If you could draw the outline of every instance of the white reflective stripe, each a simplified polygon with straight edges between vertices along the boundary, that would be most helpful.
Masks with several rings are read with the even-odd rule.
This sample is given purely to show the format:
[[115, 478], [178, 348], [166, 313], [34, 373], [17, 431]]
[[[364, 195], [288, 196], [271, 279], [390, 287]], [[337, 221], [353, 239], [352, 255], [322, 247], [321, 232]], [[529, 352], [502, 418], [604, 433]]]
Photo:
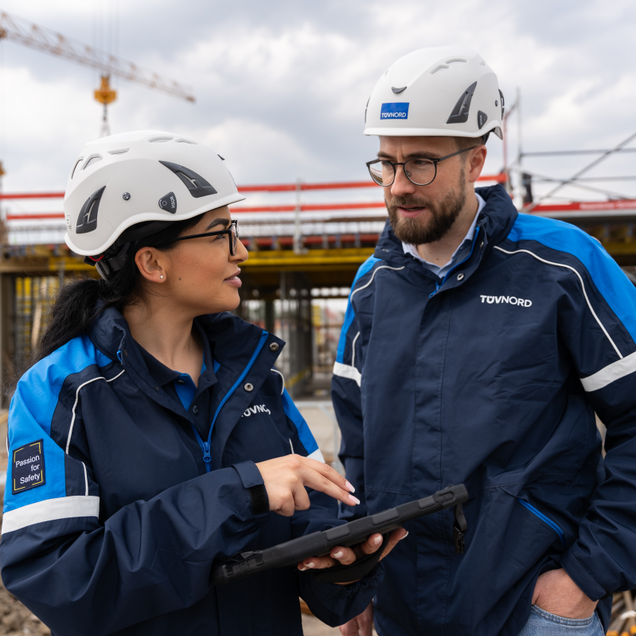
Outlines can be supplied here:
[[[360, 387], [361, 383], [361, 376], [355, 367], [355, 345], [360, 333], [359, 331], [352, 342], [352, 359], [351, 366], [336, 362], [334, 365], [333, 373], [342, 377], [346, 377], [355, 380]], [[394, 271], [402, 271], [406, 266], [396, 267], [392, 267], [387, 265], [383, 265], [378, 267], [374, 270], [372, 275], [367, 283], [351, 292], [349, 299], [350, 303], [355, 294], [371, 285], [377, 272], [383, 269], [388, 269]], [[338, 372], [339, 367], [350, 369], [350, 371], [344, 370], [342, 372]]]
[[322, 463], [325, 463], [324, 457], [320, 449], [315, 450], [315, 451], [308, 455], [308, 459], [309, 458], [313, 459]]
[[76, 416], [76, 409], [79, 399], [79, 393], [82, 388], [87, 385], [95, 381], [100, 380], [104, 380], [108, 383], [112, 382], [123, 374], [126, 370], [122, 370], [118, 375], [112, 378], [108, 379], [102, 376], [97, 377], [90, 380], [84, 383], [77, 388], [76, 393], [75, 401], [72, 410], [72, 418], [69, 430], [65, 452], [68, 455]]
[[83, 467], [85, 480], [85, 496], [89, 496], [89, 485], [87, 471], [86, 465], [82, 462], [81, 462]]
[[372, 275], [369, 281], [364, 285], [356, 289], [351, 293], [350, 297], [350, 301], [356, 293], [368, 287], [372, 283], [375, 276], [378, 271], [382, 269], [388, 269], [394, 271], [398, 271], [403, 270], [406, 266], [396, 267], [392, 267], [387, 265], [383, 265], [378, 267], [374, 270]]
[[581, 378], [581, 382], [584, 389], [588, 392], [595, 391], [601, 389], [615, 381], [632, 373], [636, 372], [636, 353], [633, 353], [611, 364], [592, 375], [585, 378]]
[[269, 370], [277, 374], [281, 377], [282, 382], [281, 395], [284, 393], [285, 387], [285, 379], [283, 373], [278, 370], [274, 368], [272, 368]]
[[88, 517], [99, 517], [100, 498], [95, 496], [71, 496], [46, 500], [25, 506], [4, 513], [2, 524], [2, 535], [35, 524], [50, 521], [73, 518]]
[[337, 362], [334, 362], [333, 374], [337, 376], [346, 378], [354, 380], [361, 387], [361, 373], [354, 367]]
[[546, 260], [528, 250], [524, 249], [513, 251], [506, 250], [498, 246], [494, 246], [495, 249], [510, 255], [521, 253], [526, 253], [535, 258], [535, 259], [547, 264], [568, 269], [574, 272], [579, 279], [584, 297], [591, 313], [619, 357], [620, 359], [624, 358], [602, 323], [594, 311], [587, 295], [585, 285], [583, 279], [577, 270], [571, 266]]
[[360, 333], [359, 331], [353, 340], [352, 345], [352, 353], [351, 366], [355, 368], [355, 348], [358, 337], [359, 338], [361, 331]]

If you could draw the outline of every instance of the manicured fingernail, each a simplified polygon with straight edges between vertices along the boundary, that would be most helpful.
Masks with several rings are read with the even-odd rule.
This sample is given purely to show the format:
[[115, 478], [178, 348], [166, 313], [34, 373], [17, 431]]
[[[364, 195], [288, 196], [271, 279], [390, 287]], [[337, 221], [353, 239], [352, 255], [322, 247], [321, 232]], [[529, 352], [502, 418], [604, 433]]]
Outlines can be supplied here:
[[353, 486], [350, 482], [346, 480], [345, 485], [349, 492], [353, 493], [355, 492], [355, 488]]
[[383, 539], [381, 538], [383, 537], [379, 536], [373, 539], [373, 544], [375, 545], [379, 545], [381, 544]]
[[305, 566], [303, 565], [298, 568], [301, 571], [306, 571], [308, 568]]
[[316, 564], [313, 561], [311, 562], [306, 563], [307, 568], [314, 568]]
[[409, 534], [409, 533], [407, 530], [403, 536], [402, 536], [400, 540], [405, 539]]
[[358, 505], [360, 504], [360, 500], [353, 496], [354, 495], [349, 495], [349, 499], [353, 502], [354, 505]]
[[334, 558], [339, 559], [343, 557], [344, 555], [343, 551], [339, 551], [333, 554], [333, 556]]

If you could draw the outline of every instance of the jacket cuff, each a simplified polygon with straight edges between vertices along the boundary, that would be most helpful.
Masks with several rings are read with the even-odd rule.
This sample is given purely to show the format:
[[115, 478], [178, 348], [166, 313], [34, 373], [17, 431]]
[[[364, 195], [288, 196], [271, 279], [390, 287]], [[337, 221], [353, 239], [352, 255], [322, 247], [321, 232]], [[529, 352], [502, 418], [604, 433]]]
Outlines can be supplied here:
[[260, 472], [254, 462], [250, 461], [245, 461], [232, 466], [238, 473], [243, 485], [247, 490], [250, 496], [252, 513], [258, 522], [264, 522], [269, 516], [269, 501], [266, 489]]
[[581, 590], [593, 601], [597, 601], [608, 594], [606, 589], [595, 579], [590, 571], [578, 557], [572, 552], [576, 548], [576, 544], [560, 557], [560, 564], [567, 573]]

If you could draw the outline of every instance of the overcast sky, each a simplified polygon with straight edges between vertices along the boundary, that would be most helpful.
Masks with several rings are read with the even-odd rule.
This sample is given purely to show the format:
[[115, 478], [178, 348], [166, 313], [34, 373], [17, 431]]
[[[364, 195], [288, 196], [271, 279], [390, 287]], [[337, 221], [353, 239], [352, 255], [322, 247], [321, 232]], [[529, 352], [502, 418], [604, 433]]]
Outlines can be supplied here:
[[[365, 163], [377, 152], [377, 139], [362, 136], [364, 107], [375, 81], [395, 59], [419, 47], [456, 44], [477, 49], [497, 74], [509, 107], [521, 95], [521, 136], [516, 112], [508, 122], [508, 154], [517, 157], [520, 137], [523, 151], [610, 149], [636, 132], [636, 3], [632, 0], [499, 0], [456, 0], [449, 2], [422, 0], [293, 0], [180, 0], [0, 0], [0, 9], [91, 45], [106, 47], [125, 59], [191, 86], [197, 102], [193, 104], [131, 82], [113, 78], [119, 99], [109, 108], [112, 133], [141, 128], [175, 131], [202, 140], [224, 156], [238, 184], [361, 180], [367, 178]], [[4, 166], [3, 192], [63, 190], [68, 173], [83, 143], [100, 134], [101, 106], [92, 99], [99, 82], [99, 72], [9, 41], [0, 41], [0, 159]], [[566, 158], [523, 158], [523, 165], [531, 172], [554, 178], [566, 178], [595, 159], [595, 155]], [[636, 153], [623, 153], [602, 163], [587, 177], [636, 177]], [[636, 198], [636, 180], [587, 183], [591, 186]], [[499, 172], [503, 165], [502, 142], [491, 137], [486, 173]], [[559, 197], [604, 200], [604, 193], [565, 189]]]

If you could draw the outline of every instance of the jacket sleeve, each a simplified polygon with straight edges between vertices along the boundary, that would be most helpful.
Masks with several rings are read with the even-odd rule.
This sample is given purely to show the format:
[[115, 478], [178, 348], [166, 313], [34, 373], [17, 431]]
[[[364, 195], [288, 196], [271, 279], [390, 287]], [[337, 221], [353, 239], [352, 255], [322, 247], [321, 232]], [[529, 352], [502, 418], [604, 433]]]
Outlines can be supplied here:
[[578, 538], [561, 557], [561, 564], [575, 582], [591, 599], [596, 600], [615, 591], [636, 588], [636, 392], [633, 387], [636, 380], [636, 290], [610, 256], [593, 239], [580, 237], [576, 252], [580, 262], [569, 265], [570, 291], [560, 313], [560, 333], [565, 342], [588, 401], [607, 428], [605, 443], [606, 457], [599, 467], [599, 480], [586, 514], [579, 528]]
[[99, 485], [91, 479], [90, 465], [68, 455], [50, 436], [50, 422], [44, 418], [46, 404], [58, 398], [47, 394], [50, 384], [20, 382], [12, 401], [9, 418], [9, 463], [0, 551], [3, 581], [8, 589], [48, 625], [54, 633], [79, 636], [107, 634], [156, 616], [190, 606], [207, 594], [213, 559], [224, 559], [244, 549], [252, 535], [268, 518], [268, 513], [254, 517], [248, 489], [262, 481], [256, 467], [251, 461], [208, 473], [165, 490], [149, 500], [130, 503], [105, 520], [100, 519]]
[[343, 464], [347, 478], [356, 490], [356, 497], [362, 502], [353, 509], [341, 505], [341, 517], [350, 520], [367, 515], [364, 492], [364, 448], [363, 421], [361, 407], [361, 385], [363, 362], [363, 355], [360, 337], [360, 326], [350, 297], [347, 308], [339, 342], [336, 360], [334, 365], [331, 392], [334, 409], [341, 432], [340, 460]]

